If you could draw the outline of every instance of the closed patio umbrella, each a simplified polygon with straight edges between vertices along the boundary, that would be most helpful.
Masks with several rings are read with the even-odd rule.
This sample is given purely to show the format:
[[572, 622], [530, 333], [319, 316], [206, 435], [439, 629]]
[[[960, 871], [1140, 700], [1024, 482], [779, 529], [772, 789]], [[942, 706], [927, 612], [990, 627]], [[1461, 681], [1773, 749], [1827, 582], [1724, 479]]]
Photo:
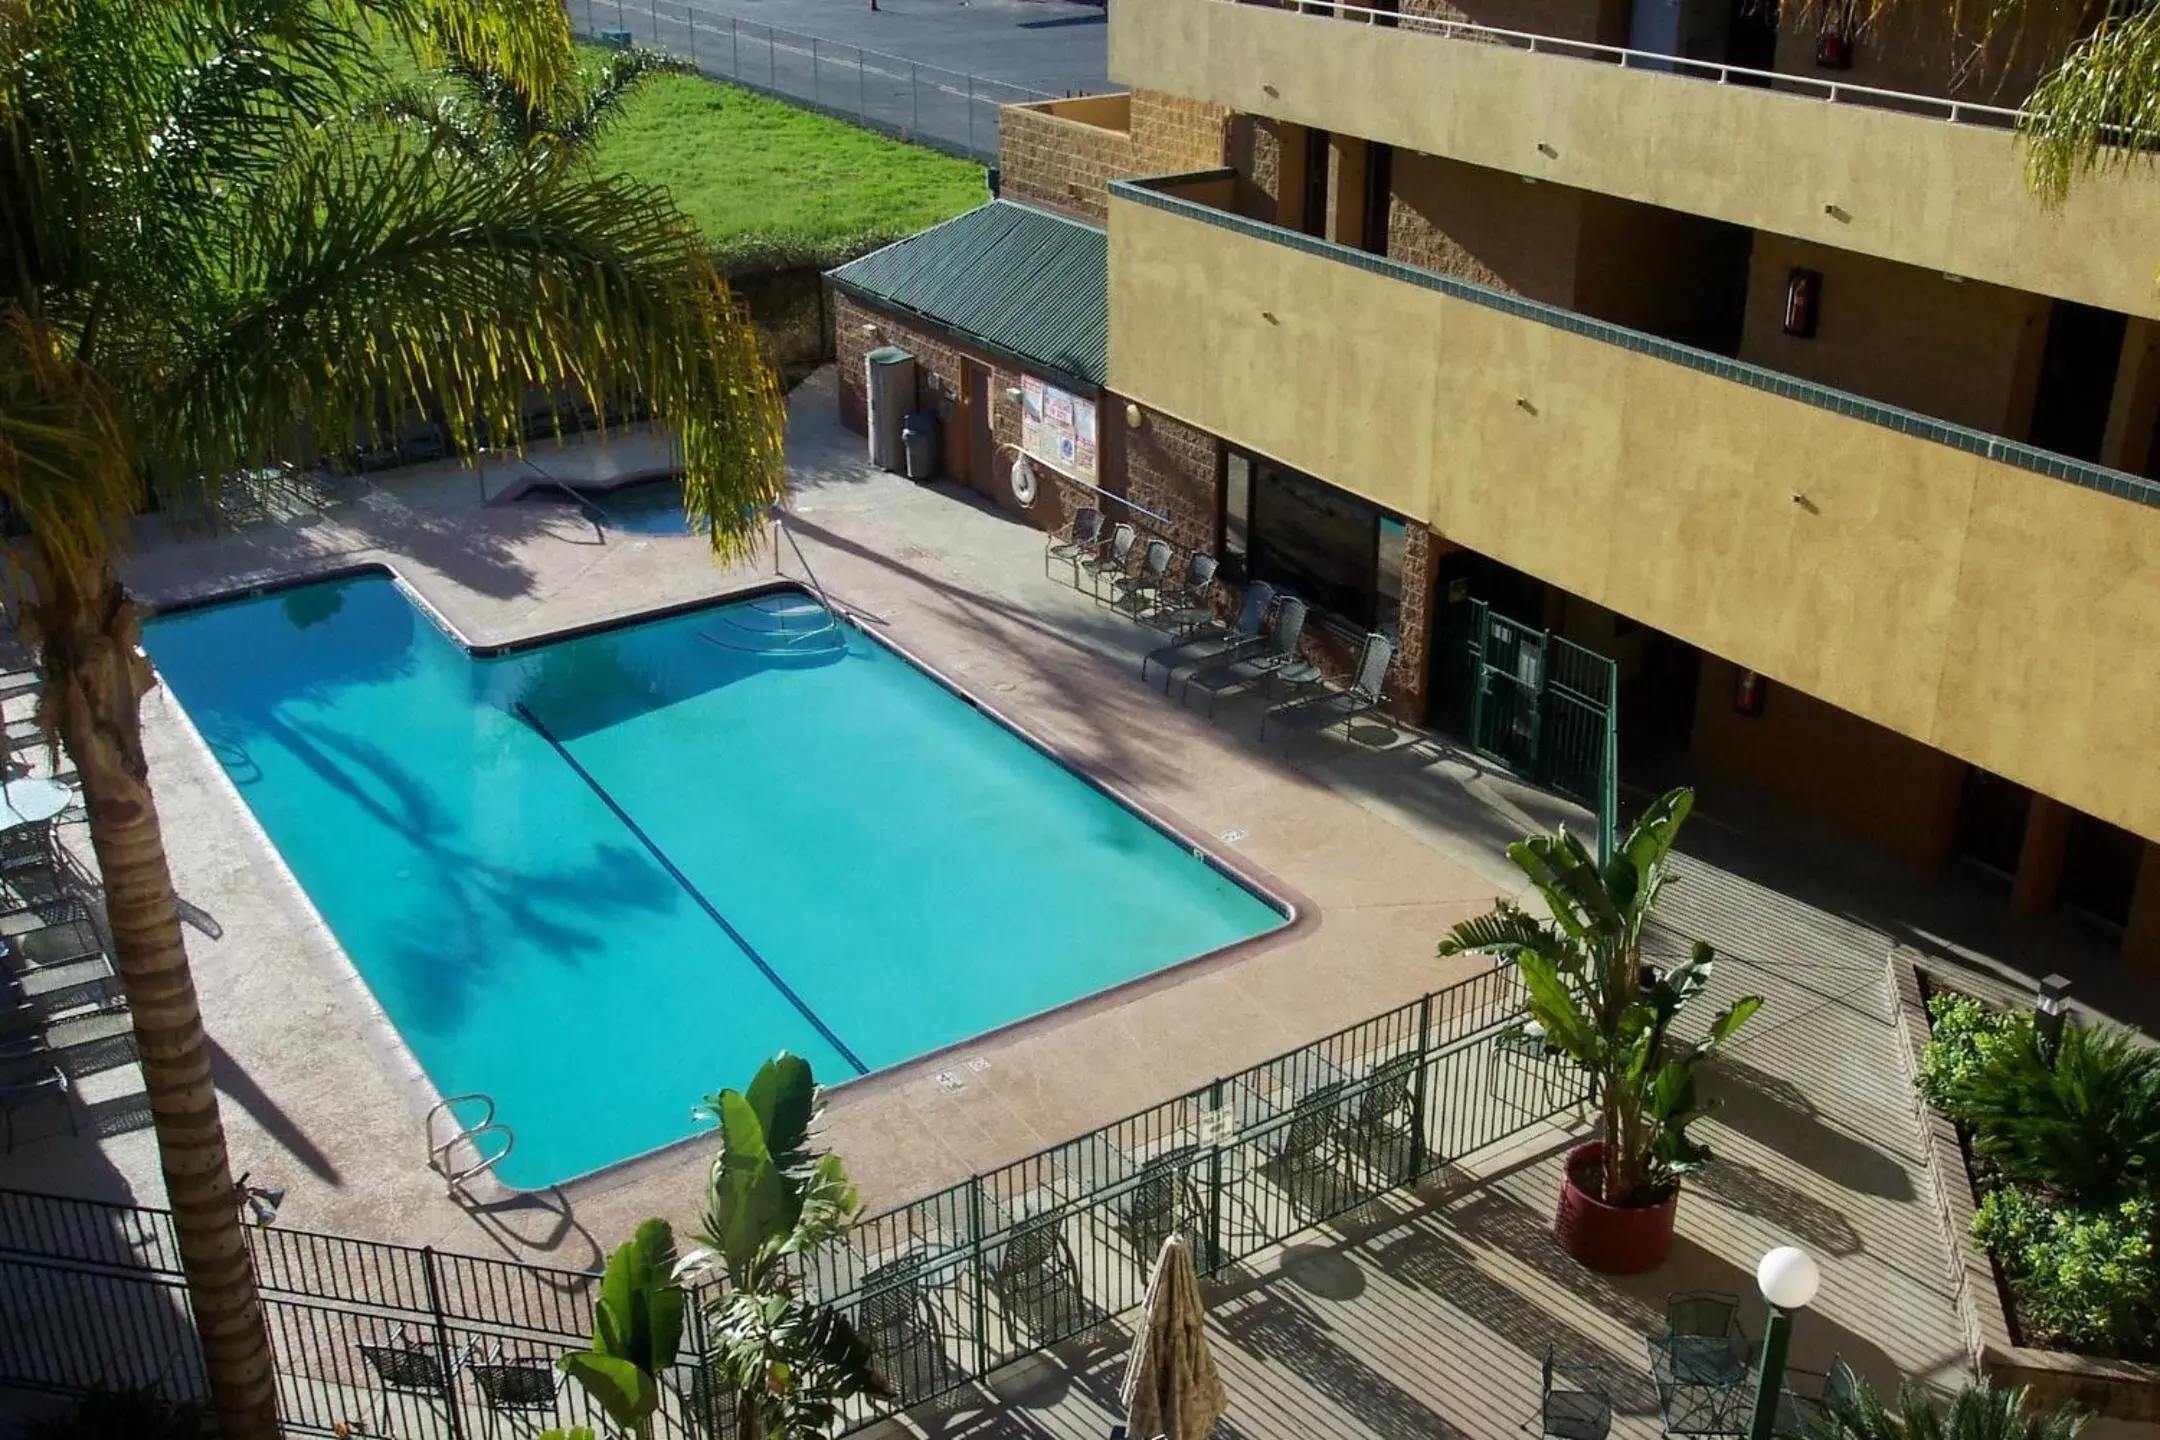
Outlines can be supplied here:
[[1225, 1395], [1205, 1335], [1205, 1313], [1196, 1269], [1184, 1237], [1174, 1234], [1165, 1241], [1147, 1291], [1142, 1324], [1130, 1357], [1120, 1397], [1126, 1408], [1128, 1434], [1138, 1440], [1161, 1436], [1168, 1440], [1205, 1440], [1226, 1408]]

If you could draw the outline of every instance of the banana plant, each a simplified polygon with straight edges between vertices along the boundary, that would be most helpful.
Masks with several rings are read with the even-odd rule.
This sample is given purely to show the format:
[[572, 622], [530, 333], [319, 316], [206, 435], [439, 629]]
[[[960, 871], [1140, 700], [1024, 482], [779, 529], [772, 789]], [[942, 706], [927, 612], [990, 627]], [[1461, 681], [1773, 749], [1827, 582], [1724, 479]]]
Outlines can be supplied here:
[[[611, 1256], [602, 1281], [590, 1349], [565, 1354], [556, 1364], [582, 1387], [620, 1432], [646, 1440], [661, 1398], [661, 1377], [675, 1364], [683, 1330], [685, 1294], [674, 1273], [677, 1263], [675, 1240], [666, 1220], [649, 1219]], [[588, 1426], [547, 1431], [540, 1440], [595, 1440]]]
[[1670, 1033], [1681, 1011], [1708, 988], [1715, 967], [1712, 947], [1695, 941], [1688, 958], [1665, 974], [1646, 969], [1642, 959], [1643, 934], [1662, 889], [1671, 882], [1669, 863], [1673, 843], [1692, 806], [1693, 792], [1682, 787], [1664, 794], [1643, 813], [1604, 865], [1567, 829], [1518, 841], [1506, 851], [1544, 901], [1543, 917], [1507, 900], [1497, 901], [1492, 912], [1455, 925], [1437, 948], [1442, 958], [1479, 952], [1512, 961], [1523, 983], [1529, 1015], [1542, 1032], [1543, 1043], [1581, 1067], [1600, 1112], [1603, 1147], [1602, 1200], [1621, 1206], [1657, 1203], [1680, 1177], [1707, 1166], [1712, 1155], [1687, 1129], [1712, 1108], [1697, 1093], [1696, 1072], [1762, 1006], [1761, 996], [1741, 997], [1714, 1017], [1701, 1040], [1678, 1046]]
[[803, 1296], [796, 1273], [802, 1259], [843, 1240], [860, 1213], [859, 1197], [840, 1157], [817, 1150], [812, 1134], [820, 1111], [820, 1092], [808, 1061], [784, 1053], [766, 1061], [745, 1091], [723, 1090], [707, 1098], [699, 1112], [716, 1123], [720, 1145], [709, 1169], [703, 1246], [676, 1268], [679, 1280], [717, 1273], [724, 1281], [706, 1307], [710, 1372], [731, 1394], [739, 1440], [797, 1440], [826, 1433], [848, 1399], [861, 1395], [888, 1397], [893, 1392], [876, 1370], [871, 1350], [845, 1313]]

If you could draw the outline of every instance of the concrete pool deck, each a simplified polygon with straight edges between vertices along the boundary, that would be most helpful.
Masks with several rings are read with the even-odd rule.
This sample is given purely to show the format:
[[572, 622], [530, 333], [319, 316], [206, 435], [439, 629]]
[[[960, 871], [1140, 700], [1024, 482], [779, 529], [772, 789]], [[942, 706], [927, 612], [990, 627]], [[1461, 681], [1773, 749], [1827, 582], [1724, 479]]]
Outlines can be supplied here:
[[[1355, 745], [1307, 737], [1261, 749], [1247, 739], [1258, 712], [1229, 707], [1214, 725], [1137, 682], [1137, 658], [1156, 637], [1041, 574], [1041, 536], [945, 490], [868, 471], [858, 439], [835, 425], [828, 376], [797, 391], [790, 443], [797, 539], [835, 601], [877, 618], [876, 628], [1054, 747], [1072, 765], [1119, 790], [1298, 902], [1302, 918], [1292, 929], [836, 1090], [828, 1109], [829, 1142], [851, 1162], [872, 1207], [901, 1202], [1043, 1147], [1407, 1001], [1465, 972], [1432, 957], [1437, 935], [1507, 886], [1496, 842], [1570, 811], [1437, 753], [1407, 755], [1416, 738], [1376, 726]], [[647, 1214], [696, 1219], [709, 1146], [693, 1141], [560, 1188], [473, 1206], [451, 1200], [423, 1162], [422, 1118], [434, 1097], [168, 694], [145, 701], [147, 740], [217, 1069], [235, 1168], [289, 1188], [281, 1224], [583, 1268]], [[480, 504], [473, 475], [435, 469], [385, 477], [339, 510], [219, 537], [147, 544], [129, 572], [136, 591], [153, 604], [369, 563], [388, 564], [474, 644], [497, 644], [770, 583], [772, 559], [722, 570], [695, 538], [600, 534], [568, 504]], [[151, 1135], [130, 1125], [129, 1096], [84, 1086], [100, 1140], [39, 1139], [0, 1161], [0, 1184], [157, 1204], [161, 1197]], [[1413, 785], [1454, 787], [1464, 824], [1437, 828], [1402, 803]], [[615, 475], [665, 462], [635, 436], [601, 451]], [[636, 1038], [556, 1036], [569, 1065]], [[541, 460], [558, 474], [578, 468], [576, 449]]]

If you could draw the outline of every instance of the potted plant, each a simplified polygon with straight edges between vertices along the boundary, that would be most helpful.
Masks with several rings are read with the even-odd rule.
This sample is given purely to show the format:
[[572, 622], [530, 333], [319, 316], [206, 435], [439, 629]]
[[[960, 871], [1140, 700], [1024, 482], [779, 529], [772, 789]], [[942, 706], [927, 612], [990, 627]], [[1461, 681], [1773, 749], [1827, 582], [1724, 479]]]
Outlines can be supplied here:
[[1681, 1177], [1708, 1164], [1710, 1154], [1686, 1129], [1709, 1109], [1696, 1098], [1695, 1070], [1761, 1007], [1760, 996], [1743, 997], [1715, 1016], [1702, 1040], [1683, 1045], [1670, 1035], [1676, 1016], [1710, 984], [1713, 950], [1696, 941], [1687, 960], [1662, 975], [1644, 966], [1643, 931], [1666, 883], [1671, 846], [1692, 805], [1692, 790], [1670, 790], [1649, 807], [1603, 865], [1566, 829], [1517, 841], [1506, 852], [1543, 899], [1545, 918], [1503, 899], [1488, 914], [1457, 924], [1439, 946], [1440, 956], [1486, 953], [1512, 961], [1523, 983], [1531, 1022], [1522, 1031], [1582, 1070], [1601, 1121], [1601, 1134], [1568, 1156], [1554, 1230], [1563, 1248], [1592, 1269], [1626, 1274], [1655, 1267], [1668, 1252]]

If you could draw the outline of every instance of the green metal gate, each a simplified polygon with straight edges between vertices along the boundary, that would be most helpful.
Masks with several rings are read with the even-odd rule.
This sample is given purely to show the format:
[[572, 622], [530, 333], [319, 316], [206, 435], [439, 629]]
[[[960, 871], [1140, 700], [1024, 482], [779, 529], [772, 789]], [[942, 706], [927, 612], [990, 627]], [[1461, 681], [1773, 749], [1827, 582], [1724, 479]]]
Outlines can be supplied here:
[[1593, 807], [1598, 816], [1598, 853], [1610, 854], [1617, 820], [1617, 665], [1612, 659], [1503, 615], [1495, 615], [1486, 603], [1472, 598], [1466, 670], [1471, 686], [1467, 734], [1472, 749], [1500, 762], [1515, 773]]

